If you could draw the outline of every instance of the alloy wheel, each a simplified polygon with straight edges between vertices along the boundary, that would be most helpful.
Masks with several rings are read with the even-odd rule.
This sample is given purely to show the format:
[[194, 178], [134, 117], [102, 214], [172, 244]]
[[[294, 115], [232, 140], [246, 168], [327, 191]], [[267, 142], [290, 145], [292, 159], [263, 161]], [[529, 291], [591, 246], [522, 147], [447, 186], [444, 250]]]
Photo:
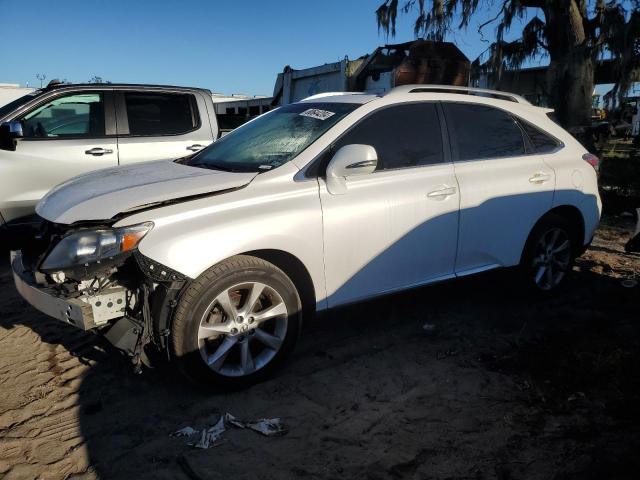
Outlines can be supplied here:
[[221, 375], [232, 377], [239, 377], [249, 375], [266, 366], [276, 355], [284, 342], [288, 325], [288, 311], [282, 296], [273, 288], [263, 283], [255, 282], [246, 282], [232, 286], [220, 292], [206, 310], [200, 322], [198, 330], [198, 343], [201, 356], [210, 369]]
[[551, 228], [542, 235], [536, 245], [532, 262], [532, 268], [535, 284], [542, 290], [548, 291], [559, 285], [566, 274], [571, 261], [571, 244], [570, 239], [566, 231], [560, 228]]

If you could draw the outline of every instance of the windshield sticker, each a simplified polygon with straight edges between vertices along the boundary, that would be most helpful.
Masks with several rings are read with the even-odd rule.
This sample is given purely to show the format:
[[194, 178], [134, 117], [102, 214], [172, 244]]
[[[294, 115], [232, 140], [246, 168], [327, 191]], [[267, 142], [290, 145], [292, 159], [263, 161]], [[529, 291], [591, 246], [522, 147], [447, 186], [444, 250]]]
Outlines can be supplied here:
[[327, 110], [313, 109], [309, 109], [299, 114], [303, 116], [309, 117], [321, 120], [325, 120], [329, 118], [335, 114], [335, 112], [325, 111]]

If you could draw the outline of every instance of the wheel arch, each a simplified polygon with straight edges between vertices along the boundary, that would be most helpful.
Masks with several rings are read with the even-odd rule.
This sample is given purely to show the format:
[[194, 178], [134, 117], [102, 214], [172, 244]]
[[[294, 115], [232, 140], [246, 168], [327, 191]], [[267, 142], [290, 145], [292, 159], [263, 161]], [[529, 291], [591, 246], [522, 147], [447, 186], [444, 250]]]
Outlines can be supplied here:
[[584, 217], [580, 209], [572, 205], [562, 205], [555, 207], [549, 211], [547, 215], [552, 214], [560, 216], [568, 222], [571, 228], [572, 239], [574, 243], [574, 252], [580, 252], [583, 248], [585, 241], [585, 222]]
[[557, 216], [562, 218], [569, 224], [571, 237], [573, 244], [573, 250], [578, 257], [584, 250], [585, 224], [583, 215], [578, 207], [571, 205], [561, 205], [553, 208], [540, 217], [536, 223], [532, 226], [524, 246], [521, 253], [521, 261], [525, 254], [531, 235], [540, 223], [550, 216]]
[[282, 250], [272, 249], [259, 249], [245, 252], [239, 255], [246, 255], [256, 257], [271, 263], [283, 271], [291, 280], [298, 290], [302, 304], [303, 312], [303, 317], [305, 320], [315, 313], [316, 307], [316, 290], [311, 276], [307, 268], [301, 260], [291, 253]]

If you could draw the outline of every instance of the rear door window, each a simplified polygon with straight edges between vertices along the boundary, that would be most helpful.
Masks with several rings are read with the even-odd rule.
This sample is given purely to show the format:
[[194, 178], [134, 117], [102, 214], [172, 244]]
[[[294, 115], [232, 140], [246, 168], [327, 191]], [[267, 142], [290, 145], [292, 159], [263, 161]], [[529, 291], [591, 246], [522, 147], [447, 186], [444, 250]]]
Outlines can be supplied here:
[[175, 135], [183, 134], [192, 131], [198, 127], [199, 120], [195, 103], [195, 99], [192, 94], [144, 92], [125, 92], [124, 96], [130, 136], [152, 136]]
[[457, 151], [457, 160], [462, 161], [521, 156], [525, 154], [525, 144], [522, 131], [516, 121], [509, 113], [490, 106], [476, 104], [456, 103], [443, 103], [447, 113], [447, 124], [453, 134], [454, 151]]

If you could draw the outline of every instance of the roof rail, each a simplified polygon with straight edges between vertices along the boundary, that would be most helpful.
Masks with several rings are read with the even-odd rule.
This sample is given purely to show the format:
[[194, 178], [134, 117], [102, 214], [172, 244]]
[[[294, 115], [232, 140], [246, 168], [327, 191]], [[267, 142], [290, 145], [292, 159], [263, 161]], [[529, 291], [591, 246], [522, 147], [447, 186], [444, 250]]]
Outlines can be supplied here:
[[530, 102], [523, 97], [512, 93], [480, 88], [448, 85], [417, 84], [415, 85], [404, 85], [396, 87], [389, 91], [386, 95], [406, 93], [444, 93], [465, 94], [492, 98], [530, 105]]
[[337, 92], [325, 92], [312, 95], [303, 99], [299, 100], [300, 102], [309, 100], [313, 100], [326, 97], [338, 96], [349, 95], [356, 95], [364, 93], [362, 92], [341, 92], [335, 91]]

